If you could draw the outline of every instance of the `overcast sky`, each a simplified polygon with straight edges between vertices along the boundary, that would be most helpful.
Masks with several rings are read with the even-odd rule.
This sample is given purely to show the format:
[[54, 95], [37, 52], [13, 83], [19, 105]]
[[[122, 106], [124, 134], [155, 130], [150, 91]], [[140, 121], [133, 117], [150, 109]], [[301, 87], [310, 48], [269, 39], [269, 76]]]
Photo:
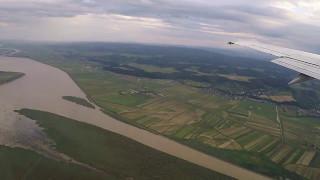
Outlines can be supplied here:
[[177, 44], [197, 46], [212, 46], [219, 45], [227, 41], [241, 39], [251, 39], [305, 50], [320, 51], [320, 0], [201, 0], [0, 0], [0, 39], [36, 40], [51, 41], [106, 41], [169, 44]]

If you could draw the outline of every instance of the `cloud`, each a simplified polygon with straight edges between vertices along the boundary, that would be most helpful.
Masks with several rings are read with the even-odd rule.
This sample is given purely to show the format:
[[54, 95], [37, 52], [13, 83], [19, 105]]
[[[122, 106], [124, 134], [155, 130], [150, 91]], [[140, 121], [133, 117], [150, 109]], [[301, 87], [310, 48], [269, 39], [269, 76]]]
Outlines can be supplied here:
[[71, 41], [94, 41], [98, 40], [109, 41], [132, 41], [143, 42], [200, 45], [210, 46], [218, 42], [222, 42], [234, 39], [255, 39], [295, 47], [302, 46], [312, 50], [318, 47], [320, 38], [316, 36], [319, 32], [320, 16], [320, 3], [315, 0], [299, 0], [295, 1], [281, 0], [268, 0], [263, 1], [249, 0], [219, 0], [215, 1], [207, 0], [109, 0], [0, 0], [0, 38]]

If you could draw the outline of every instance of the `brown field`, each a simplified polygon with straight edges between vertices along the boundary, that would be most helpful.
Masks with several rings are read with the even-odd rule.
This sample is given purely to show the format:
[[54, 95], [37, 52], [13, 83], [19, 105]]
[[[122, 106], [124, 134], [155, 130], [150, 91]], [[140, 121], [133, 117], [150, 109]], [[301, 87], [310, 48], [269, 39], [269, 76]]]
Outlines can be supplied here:
[[286, 102], [292, 102], [296, 100], [290, 95], [272, 95], [274, 96], [261, 95], [263, 96], [259, 96], [264, 99], [269, 99], [273, 101], [281, 103]]
[[265, 139], [268, 138], [268, 135], [264, 135], [250, 142], [244, 146], [244, 149], [246, 149], [250, 151], [252, 148]]
[[316, 152], [314, 151], [305, 151], [304, 153], [297, 162], [296, 164], [298, 164], [308, 166], [316, 154]]
[[258, 151], [258, 152], [262, 152], [266, 150], [279, 142], [279, 139], [275, 139], [273, 140], [264, 146], [264, 147], [259, 150]]
[[283, 145], [279, 150], [272, 155], [271, 160], [277, 163], [279, 163], [290, 156], [287, 155], [289, 155], [292, 150], [293, 149], [289, 146], [285, 145]]
[[230, 80], [240, 81], [244, 82], [248, 82], [253, 79], [256, 79], [253, 77], [245, 76], [241, 76], [234, 74], [218, 74], [218, 76], [226, 78]]
[[241, 130], [236, 133], [235, 133], [230, 136], [234, 139], [238, 138], [243, 135], [248, 134], [253, 130], [249, 128], [247, 128], [242, 130]]
[[266, 125], [261, 124], [253, 122], [250, 122], [246, 123], [246, 126], [251, 128], [254, 129], [265, 132], [272, 135], [277, 136], [281, 135], [280, 134], [280, 129], [275, 127], [269, 127]]
[[234, 140], [230, 140], [218, 146], [219, 148], [230, 149], [234, 150], [238, 150], [242, 149], [241, 145], [240, 145]]
[[221, 132], [222, 133], [227, 136], [231, 136], [245, 130], [247, 128], [242, 126], [240, 127], [235, 127], [227, 128], [220, 130]]
[[282, 96], [280, 95], [278, 96], [269, 96], [270, 99], [276, 102], [281, 102], [279, 103], [284, 102], [292, 102], [296, 100], [290, 95], [282, 95]]

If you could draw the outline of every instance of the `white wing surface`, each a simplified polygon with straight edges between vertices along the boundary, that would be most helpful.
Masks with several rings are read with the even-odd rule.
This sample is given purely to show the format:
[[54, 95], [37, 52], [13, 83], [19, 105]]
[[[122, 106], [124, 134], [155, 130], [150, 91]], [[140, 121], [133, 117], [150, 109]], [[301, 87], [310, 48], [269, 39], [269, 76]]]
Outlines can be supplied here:
[[263, 52], [279, 57], [279, 58], [272, 61], [272, 62], [285, 67], [291, 69], [300, 73], [300, 75], [295, 79], [288, 84], [292, 84], [296, 83], [315, 78], [320, 80], [320, 55], [310, 53], [302, 51], [285, 48], [266, 44], [255, 42], [243, 41], [239, 41], [234, 43], [233, 42], [229, 42], [229, 44], [236, 44], [238, 45], [247, 47]]

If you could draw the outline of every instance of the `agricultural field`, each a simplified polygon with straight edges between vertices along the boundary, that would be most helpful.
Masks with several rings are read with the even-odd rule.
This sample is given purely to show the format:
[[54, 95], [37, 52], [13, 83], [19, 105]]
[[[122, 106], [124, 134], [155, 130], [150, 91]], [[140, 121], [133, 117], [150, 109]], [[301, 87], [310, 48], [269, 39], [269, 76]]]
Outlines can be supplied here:
[[294, 102], [296, 101], [291, 92], [277, 92], [279, 93], [275, 93], [268, 95], [261, 95], [260, 97], [264, 99], [270, 100], [277, 103], [284, 103], [288, 102], [286, 103]]
[[149, 72], [154, 72], [167, 73], [171, 73], [178, 72], [173, 68], [168, 67], [164, 68], [161, 68], [156, 66], [150, 65], [141, 64], [135, 63], [129, 63], [128, 65], [132, 67], [133, 67], [144, 70], [144, 71]]
[[240, 76], [236, 74], [219, 74], [217, 75], [228, 79], [231, 80], [246, 82], [250, 82], [250, 80], [254, 79], [254, 77], [242, 76]]
[[[108, 46], [104, 47], [105, 52], [85, 53], [85, 45], [79, 45], [78, 49], [66, 45], [61, 47], [56, 46], [35, 52], [34, 49], [26, 48], [23, 55], [57, 67], [67, 72], [92, 101], [102, 108], [104, 112], [122, 121], [170, 138], [204, 152], [274, 178], [279, 178], [302, 179], [300, 178], [316, 179], [320, 178], [320, 122], [316, 112], [319, 102], [319, 93], [311, 90], [316, 87], [320, 87], [318, 83], [311, 82], [293, 87], [286, 87], [287, 79], [282, 77], [290, 77], [292, 74], [257, 61], [253, 65], [255, 69], [245, 67], [246, 63], [234, 65], [235, 67], [222, 64], [219, 60], [211, 65], [207, 59], [199, 62], [199, 59], [210, 56], [205, 53], [196, 57], [196, 63], [188, 57], [179, 57], [185, 61], [170, 59], [172, 51], [168, 51], [168, 61], [164, 61], [160, 56], [155, 55], [150, 52], [145, 54], [121, 47], [111, 52]], [[227, 57], [216, 56], [212, 55], [214, 59], [226, 59]], [[314, 98], [307, 98], [312, 94]], [[123, 51], [128, 51], [124, 55]], [[273, 77], [269, 77], [271, 73]]]

